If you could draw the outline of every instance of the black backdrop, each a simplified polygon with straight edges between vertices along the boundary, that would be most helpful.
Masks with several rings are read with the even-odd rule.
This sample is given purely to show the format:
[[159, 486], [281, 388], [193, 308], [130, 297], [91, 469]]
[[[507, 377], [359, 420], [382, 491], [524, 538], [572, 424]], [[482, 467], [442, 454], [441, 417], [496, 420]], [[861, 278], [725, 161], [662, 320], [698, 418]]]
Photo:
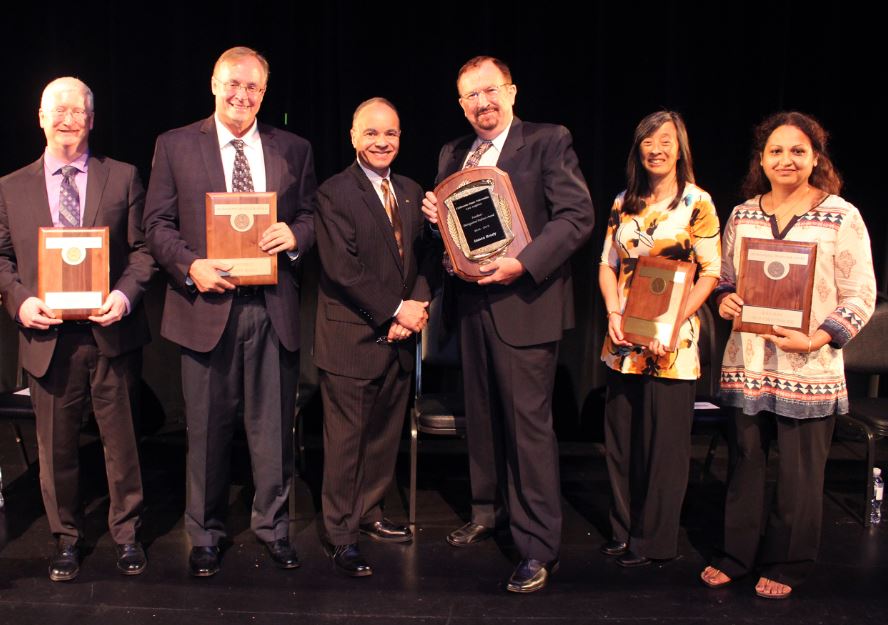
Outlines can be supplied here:
[[[885, 113], [885, 36], [875, 10], [845, 1], [818, 12], [815, 4], [783, 1], [730, 3], [536, 2], [522, 9], [518, 3], [482, 1], [445, 4], [254, 2], [219, 1], [209, 5], [174, 2], [73, 2], [6, 5], [2, 16], [0, 46], [6, 69], [0, 129], [0, 173], [4, 174], [36, 159], [44, 146], [36, 115], [42, 88], [51, 78], [69, 74], [81, 77], [96, 93], [96, 120], [91, 142], [92, 149], [138, 165], [147, 183], [155, 136], [208, 115], [214, 107], [209, 82], [213, 62], [224, 48], [241, 44], [256, 48], [268, 57], [272, 73], [259, 119], [308, 137], [314, 147], [319, 181], [343, 168], [354, 156], [347, 133], [355, 105], [369, 96], [384, 95], [400, 107], [403, 137], [396, 169], [430, 187], [435, 174], [437, 153], [443, 142], [469, 130], [456, 100], [455, 75], [462, 62], [477, 54], [493, 54], [509, 62], [517, 88], [516, 114], [528, 120], [562, 123], [570, 128], [602, 224], [612, 197], [623, 187], [623, 166], [634, 126], [642, 116], [663, 106], [682, 112], [689, 128], [698, 184], [712, 193], [722, 219], [739, 199], [738, 188], [748, 161], [750, 130], [764, 115], [782, 109], [798, 109], [816, 115], [833, 135], [832, 154], [847, 183], [843, 195], [862, 210], [873, 239], [877, 273], [881, 278], [886, 224], [877, 187], [884, 178]], [[595, 364], [600, 343], [600, 307], [596, 299], [595, 274], [603, 229], [598, 227], [590, 245], [575, 258], [580, 324], [562, 354], [579, 401], [602, 380]]]

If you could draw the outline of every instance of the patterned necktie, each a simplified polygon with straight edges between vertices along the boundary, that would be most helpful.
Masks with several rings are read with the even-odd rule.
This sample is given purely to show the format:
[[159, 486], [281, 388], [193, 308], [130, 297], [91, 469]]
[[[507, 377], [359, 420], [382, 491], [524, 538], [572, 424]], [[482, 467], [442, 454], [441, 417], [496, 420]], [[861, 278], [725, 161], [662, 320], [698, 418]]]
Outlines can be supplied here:
[[252, 177], [247, 159], [244, 152], [244, 141], [240, 139], [234, 139], [230, 142], [234, 147], [236, 151], [232, 180], [232, 192], [253, 192], [254, 190]]
[[59, 222], [62, 227], [80, 227], [80, 203], [79, 192], [75, 184], [74, 179], [79, 169], [70, 165], [62, 167], [57, 173], [61, 172], [63, 179], [60, 187], [59, 206]]
[[472, 153], [464, 165], [463, 169], [466, 169], [478, 166], [478, 164], [485, 153], [493, 145], [492, 141], [487, 140], [483, 140]]
[[381, 187], [383, 192], [384, 206], [392, 226], [399, 253], [402, 259], [404, 254], [403, 250], [402, 231], [402, 224], [396, 199], [391, 190], [388, 178], [381, 181]]

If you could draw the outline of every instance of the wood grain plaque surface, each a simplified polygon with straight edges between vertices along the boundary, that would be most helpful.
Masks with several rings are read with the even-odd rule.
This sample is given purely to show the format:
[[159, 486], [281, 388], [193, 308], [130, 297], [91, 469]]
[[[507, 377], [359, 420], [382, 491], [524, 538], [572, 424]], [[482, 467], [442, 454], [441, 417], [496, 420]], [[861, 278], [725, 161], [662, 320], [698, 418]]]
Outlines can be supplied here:
[[52, 228], [40, 227], [38, 237], [38, 297], [55, 312], [56, 317], [65, 320], [84, 320], [98, 312], [109, 293], [109, 228]]
[[277, 255], [270, 255], [261, 250], [258, 243], [265, 230], [277, 221], [276, 206], [277, 194], [273, 192], [254, 192], [250, 193], [206, 193], [207, 258], [227, 261], [232, 267], [225, 279], [236, 285], [268, 285], [277, 283]]
[[456, 172], [440, 183], [434, 192], [438, 199], [438, 226], [454, 271], [462, 280], [477, 281], [486, 276], [479, 268], [499, 257], [515, 257], [532, 241], [508, 174], [495, 167], [475, 167]]
[[734, 319], [733, 326], [734, 331], [762, 334], [773, 332], [773, 324], [807, 333], [810, 318], [817, 248], [816, 242], [799, 242], [769, 239], [743, 238], [741, 244], [741, 253], [736, 291], [744, 303], [741, 315]]
[[654, 339], [658, 339], [670, 352], [675, 350], [683, 314], [696, 272], [696, 263], [668, 259], [656, 256], [640, 256], [637, 260], [625, 308], [622, 317], [622, 331], [626, 340], [638, 345], [646, 346]]

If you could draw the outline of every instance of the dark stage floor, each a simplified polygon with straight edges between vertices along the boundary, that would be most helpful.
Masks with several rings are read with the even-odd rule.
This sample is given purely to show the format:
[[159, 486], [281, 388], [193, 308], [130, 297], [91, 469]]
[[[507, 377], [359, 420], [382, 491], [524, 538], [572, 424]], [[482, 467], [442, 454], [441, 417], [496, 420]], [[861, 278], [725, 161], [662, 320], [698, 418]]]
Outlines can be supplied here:
[[[107, 508], [98, 440], [84, 435], [83, 456], [87, 487], [88, 540], [92, 545], [76, 582], [54, 584], [47, 579], [47, 556], [52, 546], [40, 498], [36, 468], [25, 471], [6, 424], [0, 424], [0, 463], [4, 473], [6, 508], [0, 512], [0, 624], [95, 623], [126, 624], [283, 623], [455, 623], [849, 623], [884, 623], [888, 606], [888, 527], [865, 530], [858, 519], [862, 485], [861, 444], [835, 442], [827, 471], [827, 491], [821, 561], [812, 579], [787, 602], [764, 601], [753, 596], [754, 579], [743, 579], [722, 590], [706, 590], [696, 579], [720, 536], [725, 467], [723, 445], [712, 475], [700, 477], [700, 463], [708, 440], [696, 436], [692, 476], [685, 505], [679, 560], [632, 571], [622, 569], [596, 551], [607, 532], [608, 488], [600, 445], [593, 443], [563, 443], [562, 448], [565, 523], [562, 567], [547, 589], [532, 596], [515, 596], [503, 590], [514, 558], [506, 539], [458, 550], [444, 543], [445, 533], [462, 523], [468, 513], [466, 459], [461, 441], [428, 441], [420, 458], [419, 519], [415, 541], [407, 546], [361, 543], [375, 571], [374, 577], [354, 580], [337, 576], [322, 551], [317, 531], [320, 456], [317, 437], [310, 438], [309, 472], [297, 485], [295, 517], [291, 533], [305, 563], [298, 571], [278, 571], [249, 531], [249, 464], [243, 447], [237, 452], [229, 528], [234, 539], [218, 576], [194, 580], [185, 572], [189, 546], [182, 526], [184, 447], [181, 430], [147, 438], [143, 447], [147, 508], [143, 533], [150, 564], [142, 576], [128, 579], [114, 572], [114, 548], [105, 526]], [[389, 495], [388, 515], [405, 521], [407, 453], [400, 456], [400, 490]]]

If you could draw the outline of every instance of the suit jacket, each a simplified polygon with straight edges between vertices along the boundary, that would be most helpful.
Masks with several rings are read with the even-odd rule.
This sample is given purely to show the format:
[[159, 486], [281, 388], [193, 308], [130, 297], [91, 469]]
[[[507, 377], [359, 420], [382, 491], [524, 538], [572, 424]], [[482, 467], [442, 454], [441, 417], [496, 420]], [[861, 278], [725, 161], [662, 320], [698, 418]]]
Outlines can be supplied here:
[[[527, 346], [560, 340], [564, 329], [573, 327], [573, 295], [569, 259], [590, 237], [594, 223], [594, 211], [590, 195], [573, 149], [571, 133], [563, 126], [523, 122], [515, 117], [496, 166], [508, 173], [533, 241], [517, 256], [527, 273], [508, 286], [495, 285], [486, 287], [492, 315], [499, 336], [506, 343], [515, 346]], [[476, 135], [468, 135], [444, 145], [439, 156], [437, 183], [460, 169]], [[457, 290], [474, 288], [455, 278]]]
[[[169, 277], [161, 329], [162, 336], [182, 346], [198, 352], [207, 352], [213, 349], [221, 337], [231, 310], [233, 294], [200, 294], [186, 283], [189, 268], [195, 259], [206, 258], [206, 228], [205, 197], [207, 192], [226, 192], [226, 184], [214, 118], [210, 118], [162, 134], [157, 140], [145, 208], [144, 224], [149, 249]], [[299, 254], [304, 255], [314, 243], [313, 215], [316, 202], [316, 184], [311, 147], [307, 141], [293, 134], [259, 123], [259, 129], [266, 170], [266, 190], [277, 192], [277, 218], [290, 226], [296, 238]], [[264, 288], [265, 306], [279, 340], [288, 351], [299, 350], [299, 289], [295, 265], [284, 252], [278, 259], [278, 284]]]
[[398, 357], [403, 370], [412, 370], [415, 340], [400, 341], [390, 345], [377, 343], [376, 339], [387, 335], [392, 316], [401, 301], [411, 299], [425, 301], [430, 299], [428, 276], [436, 263], [423, 239], [424, 223], [420, 209], [423, 192], [415, 182], [403, 176], [391, 175], [402, 223], [403, 262], [399, 254], [393, 230], [383, 205], [372, 184], [358, 164], [354, 164], [326, 181], [319, 189], [319, 209], [316, 215], [316, 226], [322, 271], [319, 289], [314, 358], [317, 367], [335, 374], [362, 379], [372, 379], [381, 376], [392, 361]]
[[[119, 290], [130, 300], [130, 314], [106, 328], [93, 324], [92, 331], [97, 345], [104, 356], [113, 357], [126, 353], [147, 343], [151, 338], [141, 299], [157, 267], [145, 246], [141, 223], [145, 193], [135, 166], [99, 156], [89, 156], [87, 170], [87, 188], [82, 223], [83, 227], [109, 227], [110, 263], [110, 282], [112, 290]], [[22, 303], [29, 297], [37, 295], [37, 269], [38, 228], [53, 226], [46, 188], [43, 157], [35, 162], [0, 179], [0, 293], [7, 311], [15, 319]], [[20, 348], [21, 366], [35, 377], [42, 377], [49, 367], [57, 340], [58, 329], [34, 330], [20, 326]]]

